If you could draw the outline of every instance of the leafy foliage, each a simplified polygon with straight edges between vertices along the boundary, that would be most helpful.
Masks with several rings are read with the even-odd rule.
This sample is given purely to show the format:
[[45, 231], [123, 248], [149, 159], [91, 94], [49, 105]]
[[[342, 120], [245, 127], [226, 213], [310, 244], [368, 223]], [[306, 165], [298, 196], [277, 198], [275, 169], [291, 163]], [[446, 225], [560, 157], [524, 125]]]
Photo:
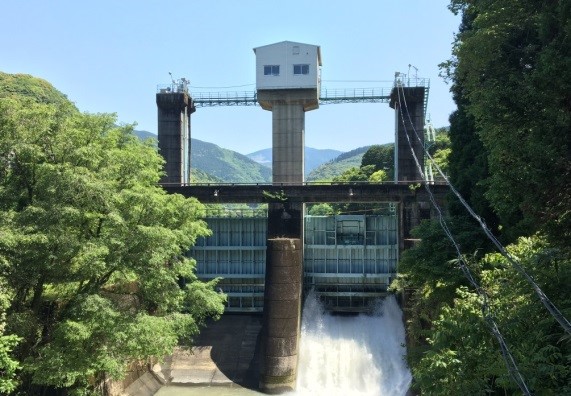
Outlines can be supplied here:
[[[18, 383], [16, 375], [17, 371], [21, 368], [20, 363], [13, 357], [13, 350], [22, 339], [14, 334], [8, 335], [4, 335], [6, 310], [9, 306], [9, 301], [10, 297], [4, 279], [0, 279], [0, 393], [7, 394], [13, 391], [16, 387]], [[7, 265], [0, 253], [0, 266]], [[4, 236], [2, 232], [0, 230], [0, 236]]]
[[[460, 287], [452, 305], [444, 306], [438, 319], [434, 321], [429, 341], [430, 349], [413, 368], [418, 385], [425, 394], [488, 394], [501, 390], [510, 394], [517, 393], [519, 389], [512, 381], [495, 340], [491, 335], [482, 317], [481, 300], [476, 294]], [[571, 352], [571, 341], [551, 317], [545, 315], [545, 310], [525, 281], [511, 268], [503, 257], [498, 254], [491, 254], [485, 257], [484, 262], [489, 269], [482, 272], [481, 284], [488, 293], [496, 319], [524, 378], [531, 389], [542, 394], [568, 394], [571, 390], [571, 366], [567, 363]], [[512, 254], [521, 258], [524, 266], [534, 274], [548, 294], [554, 295], [558, 304], [567, 312], [571, 312], [571, 295], [568, 291], [559, 296], [553, 292], [567, 289], [566, 284], [571, 278], [571, 262], [567, 259], [562, 259], [561, 252], [550, 248], [539, 237], [521, 239], [518, 244], [511, 247]]]
[[[436, 133], [435, 142], [430, 146], [428, 150], [434, 160], [436, 164], [442, 171], [447, 176], [449, 172], [449, 158], [452, 152], [450, 137], [447, 128], [437, 128]], [[438, 173], [433, 176], [437, 179], [441, 177]]]
[[[151, 142], [141, 142], [133, 135], [131, 126], [117, 127], [114, 116], [81, 114], [69, 103], [52, 104], [38, 103], [33, 99], [11, 97], [0, 99], [0, 255], [2, 262], [0, 276], [9, 291], [9, 307], [6, 318], [6, 332], [23, 338], [15, 350], [23, 369], [21, 392], [39, 393], [45, 386], [80, 390], [93, 387], [105, 374], [116, 378], [123, 376], [129, 361], [163, 357], [170, 353], [180, 338], [194, 335], [207, 316], [221, 314], [224, 296], [214, 291], [214, 283], [199, 283], [193, 272], [195, 262], [184, 254], [198, 237], [209, 233], [201, 219], [205, 208], [195, 200], [176, 195], [167, 195], [157, 184], [161, 173], [162, 159]], [[185, 287], [178, 286], [181, 277], [188, 279]], [[15, 346], [13, 340], [6, 349]]]
[[[564, 246], [570, 246], [569, 231], [571, 224], [567, 213], [561, 220], [561, 200], [571, 196], [568, 180], [571, 173], [571, 135], [568, 130], [571, 123], [571, 36], [571, 6], [565, 1], [538, 2], [533, 0], [524, 0], [519, 2], [453, 1], [453, 7], [463, 10], [465, 18], [471, 21], [468, 27], [459, 33], [454, 48], [455, 61], [454, 79], [462, 88], [462, 95], [468, 100], [467, 111], [474, 117], [480, 139], [486, 150], [490, 170], [486, 195], [499, 215], [504, 227], [510, 227], [512, 235], [526, 234], [531, 230], [541, 229]], [[549, 224], [549, 228], [543, 228], [542, 224]]]
[[[569, 168], [570, 126], [569, 87], [571, 80], [569, 62], [570, 44], [570, 4], [562, 1], [540, 2], [530, 0], [501, 2], [452, 0], [450, 10], [462, 14], [462, 23], [453, 48], [453, 58], [444, 64], [444, 72], [453, 83], [452, 90], [458, 109], [451, 115], [449, 167], [452, 182], [475, 210], [486, 219], [490, 228], [512, 244], [508, 249], [568, 319], [571, 315], [569, 231]], [[434, 223], [424, 223], [413, 234], [421, 240], [417, 247], [403, 254], [400, 268], [402, 273], [392, 287], [408, 291], [407, 326], [410, 342], [409, 363], [413, 372], [416, 388], [424, 394], [519, 394], [496, 340], [491, 334], [482, 312], [483, 299], [453, 272], [455, 255]], [[530, 286], [501, 255], [489, 253], [490, 248], [457, 203], [450, 198], [451, 229], [466, 257], [470, 269], [489, 298], [489, 307], [525, 381], [534, 394], [556, 395], [571, 393], [570, 339], [545, 309]]]
[[61, 105], [69, 105], [69, 101], [65, 95], [57, 90], [50, 84], [46, 81], [29, 75], [21, 74], [9, 74], [0, 72], [0, 98], [27, 98], [39, 103]]
[[386, 174], [387, 180], [394, 180], [394, 144], [377, 145], [371, 146], [363, 156], [361, 163], [361, 167], [370, 165], [374, 166], [374, 170], [377, 171], [382, 170]]

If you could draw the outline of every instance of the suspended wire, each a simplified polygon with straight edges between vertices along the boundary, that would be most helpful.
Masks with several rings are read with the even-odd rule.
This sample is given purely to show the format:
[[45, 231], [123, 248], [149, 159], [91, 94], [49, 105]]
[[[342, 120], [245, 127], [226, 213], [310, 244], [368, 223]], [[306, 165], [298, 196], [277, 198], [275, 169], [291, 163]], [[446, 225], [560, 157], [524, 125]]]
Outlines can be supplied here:
[[404, 105], [414, 133], [417, 139], [421, 144], [425, 153], [451, 190], [456, 196], [472, 217], [477, 220], [486, 235], [517, 272], [525, 278], [532, 287], [542, 303], [550, 313], [567, 333], [571, 334], [571, 323], [547, 296], [533, 278], [517, 261], [505, 248], [497, 238], [493, 234], [487, 226], [485, 222], [470, 206], [453, 185], [424, 146], [418, 132], [414, 126], [406, 101], [404, 99]]
[[353, 82], [366, 83], [387, 83], [390, 81], [378, 80], [320, 80], [323, 82], [331, 82], [340, 83], [338, 82], [347, 83]]
[[[188, 85], [189, 88], [202, 89], [218, 89], [239, 88], [243, 87], [252, 86], [257, 83], [249, 83], [247, 84], [238, 85], [224, 86], [198, 86]], [[381, 80], [320, 80], [323, 82], [346, 83], [354, 83], [352, 82], [361, 83], [389, 83], [389, 81]]]
[[190, 88], [201, 89], [222, 89], [235, 88], [239, 88], [243, 87], [252, 86], [256, 84], [254, 83], [250, 83], [248, 84], [237, 85], [229, 86], [225, 86], [207, 87], [193, 86], [189, 85], [188, 87]]
[[[490, 328], [491, 332], [497, 340], [499, 344], [501, 352], [511, 377], [518, 386], [524, 395], [532, 395], [514, 359], [504, 338], [499, 329], [492, 313], [487, 294], [473, 276], [462, 254], [459, 246], [451, 232], [440, 208], [429, 186], [419, 161], [413, 148], [404, 118], [401, 101], [401, 94], [398, 84], [396, 87], [398, 96], [399, 106], [399, 111], [403, 125], [404, 132], [420, 175], [424, 182], [424, 186], [429, 196], [430, 201], [437, 211], [440, 225], [446, 235], [452, 243], [457, 253], [457, 261], [463, 273], [469, 282], [474, 288], [482, 301], [482, 310], [483, 318]], [[403, 98], [405, 100], [404, 90], [401, 86]], [[409, 113], [409, 119], [414, 130], [412, 120]]]

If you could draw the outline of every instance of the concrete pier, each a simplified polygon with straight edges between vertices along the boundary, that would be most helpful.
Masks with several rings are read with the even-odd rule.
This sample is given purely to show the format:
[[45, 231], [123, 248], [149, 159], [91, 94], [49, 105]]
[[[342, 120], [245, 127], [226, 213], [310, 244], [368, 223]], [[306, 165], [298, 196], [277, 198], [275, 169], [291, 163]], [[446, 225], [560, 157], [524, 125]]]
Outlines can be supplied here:
[[159, 152], [165, 160], [164, 168], [166, 175], [161, 178], [160, 183], [188, 183], [190, 179], [190, 141], [191, 137], [190, 116], [195, 110], [192, 100], [188, 93], [182, 90], [178, 91], [172, 90], [164, 90], [156, 94], [156, 99], [158, 114], [158, 144]]
[[272, 111], [272, 134], [273, 138], [272, 151], [273, 162], [272, 167], [272, 179], [274, 182], [279, 181], [285, 183], [298, 183], [304, 181], [304, 157], [305, 113], [301, 104], [274, 104]]
[[424, 173], [424, 154], [423, 150], [424, 142], [424, 101], [426, 88], [422, 86], [417, 87], [397, 86], [391, 91], [390, 107], [395, 109], [396, 124], [395, 135], [395, 181], [412, 181], [417, 182], [423, 179], [416, 164], [409, 145], [407, 134], [417, 159]]
[[277, 394], [294, 390], [297, 376], [297, 371], [299, 340], [299, 333], [301, 317], [302, 263], [302, 244], [300, 239], [292, 238], [276, 238], [267, 240], [267, 263], [265, 283], [264, 310], [261, 351], [260, 390], [266, 393]]
[[304, 157], [305, 135], [305, 112], [318, 108], [318, 91], [314, 89], [280, 89], [278, 90], [257, 90], [257, 100], [262, 108], [272, 112], [272, 179], [274, 183], [302, 183], [304, 179]]

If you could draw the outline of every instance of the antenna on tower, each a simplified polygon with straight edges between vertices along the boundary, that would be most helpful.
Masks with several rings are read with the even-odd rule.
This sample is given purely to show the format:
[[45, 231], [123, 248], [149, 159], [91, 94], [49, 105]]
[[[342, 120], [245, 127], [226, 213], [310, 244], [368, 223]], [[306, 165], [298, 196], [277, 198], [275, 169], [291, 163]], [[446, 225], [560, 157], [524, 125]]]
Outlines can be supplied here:
[[409, 64], [408, 67], [409, 67], [408, 72], [410, 77], [410, 68], [412, 67], [415, 71], [414, 79], [418, 79], [418, 68], [413, 65]]
[[176, 83], [173, 77], [171, 72], [169, 71], [168, 73], [171, 78], [171, 82], [174, 84]]

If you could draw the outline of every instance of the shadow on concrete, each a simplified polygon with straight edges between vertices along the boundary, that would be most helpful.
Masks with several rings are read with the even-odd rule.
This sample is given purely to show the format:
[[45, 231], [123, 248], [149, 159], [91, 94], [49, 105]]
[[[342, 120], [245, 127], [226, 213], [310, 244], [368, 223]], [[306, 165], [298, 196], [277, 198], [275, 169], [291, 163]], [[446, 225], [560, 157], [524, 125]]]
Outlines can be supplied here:
[[193, 341], [193, 346], [198, 350], [206, 348], [210, 348], [210, 358], [222, 375], [221, 379], [225, 377], [230, 381], [219, 381], [219, 385], [230, 385], [234, 383], [246, 388], [257, 390], [259, 383], [259, 359], [261, 338], [262, 314], [232, 314], [226, 313], [217, 321], [209, 320], [198, 336]]

